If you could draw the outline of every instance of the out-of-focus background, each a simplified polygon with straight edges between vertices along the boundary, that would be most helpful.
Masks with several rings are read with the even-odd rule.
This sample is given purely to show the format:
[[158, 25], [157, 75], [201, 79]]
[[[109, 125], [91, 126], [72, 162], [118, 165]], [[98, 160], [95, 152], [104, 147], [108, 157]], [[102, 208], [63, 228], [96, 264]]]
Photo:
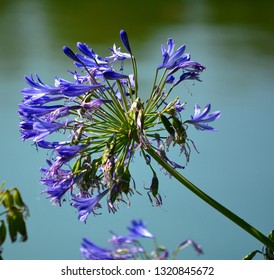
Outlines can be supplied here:
[[[247, 0], [218, 1], [214, 0], [187, 1], [183, 0], [131, 1], [120, 0], [116, 1], [20, 0], [0, 0], [0, 118], [1, 122], [0, 153], [0, 181], [5, 181], [7, 187], [18, 186], [29, 208], [31, 216], [27, 221], [29, 239], [26, 243], [4, 244], [4, 259], [81, 259], [79, 250], [82, 237], [87, 237], [100, 246], [106, 246], [111, 230], [118, 234], [125, 234], [131, 219], [143, 219], [149, 228], [158, 238], [158, 242], [171, 250], [186, 238], [192, 238], [203, 247], [204, 255], [199, 256], [189, 247], [178, 256], [182, 259], [240, 259], [250, 251], [263, 248], [260, 243], [201, 201], [173, 179], [168, 178], [159, 169], [160, 191], [165, 204], [160, 208], [152, 207], [143, 188], [143, 181], [150, 183], [151, 174], [136, 156], [134, 170], [137, 186], [144, 196], [134, 195], [130, 208], [122, 205], [117, 213], [109, 215], [105, 209], [100, 216], [90, 217], [85, 225], [77, 221], [77, 212], [66, 202], [62, 207], [54, 206], [40, 193], [43, 188], [39, 185], [40, 167], [45, 166], [46, 153], [36, 150], [31, 141], [21, 142], [17, 107], [21, 100], [20, 90], [25, 87], [24, 74], [38, 73], [44, 82], [53, 84], [55, 76], [69, 77], [67, 70], [74, 69], [72, 62], [61, 52], [64, 44], [76, 50], [76, 41], [85, 42], [102, 56], [107, 56], [114, 42], [120, 47], [119, 31], [124, 28], [129, 36], [132, 49], [138, 61], [141, 95], [144, 99], [150, 90], [155, 69], [161, 62], [161, 44], [165, 44], [169, 36], [174, 39], [177, 47], [184, 43], [194, 59], [205, 65], [207, 69], [201, 76], [203, 82], [183, 84], [175, 93], [184, 101], [188, 101], [189, 115], [196, 101], [203, 107], [210, 101], [214, 110], [222, 110], [222, 117], [213, 124], [219, 132], [212, 133], [189, 130], [189, 137], [194, 140], [200, 154], [193, 150], [190, 162], [183, 174], [210, 195], [266, 234], [274, 228], [273, 208], [274, 192], [274, 153], [273, 149], [274, 125], [274, 16], [274, 1], [266, 0], [251, 3]], [[145, 245], [152, 246], [147, 239]], [[176, 154], [173, 160], [179, 160]]]

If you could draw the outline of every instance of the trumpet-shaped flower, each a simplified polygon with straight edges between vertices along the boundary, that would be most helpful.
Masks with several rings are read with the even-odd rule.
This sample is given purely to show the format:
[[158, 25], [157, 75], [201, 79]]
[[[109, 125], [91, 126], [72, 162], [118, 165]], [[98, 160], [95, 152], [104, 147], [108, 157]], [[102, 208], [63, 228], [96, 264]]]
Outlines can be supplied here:
[[82, 245], [80, 251], [84, 259], [91, 260], [115, 260], [115, 258], [111, 255], [112, 251], [109, 249], [104, 248], [96, 245], [92, 242], [89, 240], [85, 238], [83, 238]]
[[216, 130], [216, 129], [206, 124], [209, 122], [212, 122], [219, 118], [220, 114], [221, 114], [220, 111], [215, 111], [217, 112], [210, 113], [211, 108], [211, 104], [208, 104], [202, 112], [201, 109], [199, 105], [195, 103], [194, 114], [191, 118], [191, 120], [187, 120], [186, 123], [189, 123], [194, 125], [196, 129], [201, 130], [217, 131]]
[[166, 68], [167, 69], [172, 69], [179, 65], [180, 64], [185, 61], [188, 61], [190, 58], [190, 54], [186, 53], [188, 54], [184, 54], [186, 47], [185, 45], [180, 46], [174, 53], [175, 44], [173, 40], [174, 39], [169, 38], [167, 42], [167, 48], [166, 48], [162, 45], [161, 49], [162, 51], [162, 64], [158, 66], [158, 69]]
[[131, 55], [127, 53], [124, 53], [120, 51], [120, 48], [117, 48], [115, 44], [114, 43], [113, 48], [110, 49], [112, 53], [112, 55], [106, 58], [107, 61], [112, 63], [119, 60], [123, 61], [123, 60], [127, 59], [131, 59]]
[[73, 200], [72, 206], [78, 209], [78, 213], [79, 215], [78, 217], [81, 222], [86, 222], [87, 219], [90, 213], [96, 214], [95, 211], [96, 208], [101, 208], [99, 202], [109, 191], [109, 189], [107, 189], [95, 196], [84, 198], [73, 196], [72, 198], [72, 202]]

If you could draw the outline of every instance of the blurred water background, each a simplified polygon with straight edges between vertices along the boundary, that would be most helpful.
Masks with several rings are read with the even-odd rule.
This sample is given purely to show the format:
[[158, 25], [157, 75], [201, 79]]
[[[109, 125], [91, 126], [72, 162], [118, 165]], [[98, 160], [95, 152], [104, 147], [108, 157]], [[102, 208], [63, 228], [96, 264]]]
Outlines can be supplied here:
[[[30, 217], [27, 221], [29, 240], [25, 243], [5, 244], [3, 257], [7, 259], [81, 259], [79, 249], [82, 237], [88, 237], [98, 245], [107, 246], [106, 242], [110, 237], [110, 229], [119, 234], [125, 234], [131, 219], [143, 219], [150, 229], [158, 238], [158, 242], [171, 249], [187, 238], [192, 238], [204, 247], [204, 255], [199, 256], [189, 247], [178, 256], [182, 259], [239, 259], [251, 251], [263, 247], [260, 243], [201, 201], [173, 179], [160, 175], [160, 189], [164, 202], [162, 208], [152, 207], [143, 188], [143, 181], [150, 183], [151, 175], [136, 157], [134, 173], [138, 187], [144, 196], [134, 195], [131, 207], [121, 205], [120, 210], [114, 214], [109, 214], [104, 209], [101, 216], [89, 217], [87, 224], [78, 222], [76, 211], [66, 203], [61, 207], [53, 207], [41, 192], [42, 188], [39, 184], [41, 166], [45, 166], [46, 154], [36, 150], [31, 141], [21, 142], [19, 133], [17, 107], [21, 100], [20, 90], [25, 87], [24, 74], [38, 73], [44, 82], [52, 84], [55, 76], [69, 78], [68, 69], [74, 69], [72, 62], [61, 52], [64, 44], [76, 50], [76, 41], [86, 42], [98, 53], [104, 56], [109, 54], [108, 49], [114, 42], [120, 46], [119, 31], [123, 29], [127, 30], [133, 51], [137, 59], [140, 75], [141, 96], [145, 97], [151, 86], [155, 68], [161, 61], [160, 45], [165, 44], [169, 36], [173, 38], [178, 47], [184, 43], [194, 59], [207, 66], [207, 70], [201, 75], [203, 83], [188, 83], [175, 92], [183, 101], [187, 101], [191, 110], [197, 101], [202, 107], [211, 102], [214, 110], [222, 110], [222, 117], [213, 124], [219, 129], [216, 133], [190, 131], [190, 136], [195, 142], [200, 154], [192, 153], [191, 160], [183, 174], [210, 195], [266, 234], [274, 228], [273, 208], [274, 196], [274, 153], [273, 148], [274, 126], [274, 67], [274, 2], [265, 0], [254, 2], [243, 0], [220, 1], [214, 0], [187, 1], [183, 0], [131, 1], [120, 0], [116, 1], [22, 0], [0, 0], [0, 108], [1, 126], [0, 149], [0, 181], [5, 181], [7, 187], [18, 186], [30, 210]], [[174, 159], [179, 160], [175, 153]]]

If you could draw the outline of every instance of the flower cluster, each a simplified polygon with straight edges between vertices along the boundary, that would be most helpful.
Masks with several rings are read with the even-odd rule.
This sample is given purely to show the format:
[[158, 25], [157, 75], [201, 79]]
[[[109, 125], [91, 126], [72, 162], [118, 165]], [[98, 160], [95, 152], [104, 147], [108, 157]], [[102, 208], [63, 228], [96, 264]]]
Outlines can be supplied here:
[[[111, 239], [109, 241], [113, 249], [105, 248], [96, 245], [87, 238], [83, 238], [82, 243], [80, 250], [83, 258], [87, 260], [128, 260], [149, 259], [166, 260], [170, 258], [176, 259], [178, 253], [185, 248], [191, 244], [198, 255], [204, 254], [200, 246], [190, 238], [180, 243], [170, 257], [170, 252], [163, 246], [158, 246], [157, 241], [154, 235], [148, 231], [142, 220], [132, 220], [131, 227], [128, 227], [129, 235], [119, 235], [113, 234]], [[143, 247], [139, 240], [144, 238], [152, 239], [154, 244], [154, 250], [150, 253]]]
[[[79, 54], [67, 47], [63, 48], [64, 53], [71, 59], [78, 70], [70, 71], [73, 78], [72, 82], [56, 76], [54, 86], [44, 83], [37, 74], [24, 77], [28, 86], [22, 90], [23, 100], [19, 106], [20, 128], [22, 140], [32, 139], [37, 147], [50, 151], [46, 167], [40, 168], [43, 175], [40, 181], [45, 187], [44, 192], [54, 205], [61, 205], [66, 196], [70, 196], [71, 205], [78, 210], [79, 220], [85, 222], [90, 213], [96, 214], [96, 209], [101, 208], [101, 199], [106, 198], [109, 211], [116, 212], [119, 202], [128, 203], [130, 195], [137, 191], [134, 179], [131, 174], [130, 165], [136, 151], [140, 151], [145, 163], [152, 170], [152, 181], [148, 191], [149, 199], [157, 205], [162, 205], [162, 199], [158, 191], [159, 183], [156, 173], [151, 164], [152, 151], [174, 168], [183, 168], [189, 160], [192, 142], [188, 137], [187, 130], [189, 124], [200, 130], [215, 131], [209, 124], [220, 116], [220, 111], [210, 113], [211, 107], [209, 103], [202, 112], [199, 106], [195, 105], [194, 114], [188, 119], [183, 120], [181, 114], [186, 104], [181, 102], [178, 97], [171, 98], [171, 93], [173, 89], [185, 80], [200, 80], [199, 75], [206, 68], [197, 62], [190, 60], [190, 53], [185, 53], [185, 44], [175, 51], [175, 45], [173, 40], [169, 39], [166, 47], [162, 46], [162, 62], [156, 69], [155, 77], [151, 92], [147, 100], [143, 102], [138, 94], [138, 87], [137, 64], [132, 52], [126, 32], [123, 29], [120, 33], [121, 40], [127, 52], [123, 52], [114, 45], [110, 48], [111, 54], [104, 58], [95, 53], [86, 43], [77, 43]], [[180, 152], [186, 156], [186, 163], [179, 164], [169, 159], [168, 154], [169, 148], [178, 145]], [[126, 61], [132, 64], [132, 74], [126, 74], [124, 68]]]

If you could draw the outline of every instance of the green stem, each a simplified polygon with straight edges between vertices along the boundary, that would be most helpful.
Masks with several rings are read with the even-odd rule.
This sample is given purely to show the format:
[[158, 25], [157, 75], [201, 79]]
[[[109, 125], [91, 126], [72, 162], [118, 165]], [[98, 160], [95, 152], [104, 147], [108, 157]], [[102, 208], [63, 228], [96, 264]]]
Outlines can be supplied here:
[[255, 228], [225, 207], [209, 196], [197, 187], [178, 172], [163, 159], [151, 148], [149, 148], [145, 151], [155, 160], [168, 172], [181, 183], [196, 195], [203, 200], [212, 207], [218, 211], [247, 232], [265, 245], [268, 249], [274, 250], [274, 242], [269, 238]]

